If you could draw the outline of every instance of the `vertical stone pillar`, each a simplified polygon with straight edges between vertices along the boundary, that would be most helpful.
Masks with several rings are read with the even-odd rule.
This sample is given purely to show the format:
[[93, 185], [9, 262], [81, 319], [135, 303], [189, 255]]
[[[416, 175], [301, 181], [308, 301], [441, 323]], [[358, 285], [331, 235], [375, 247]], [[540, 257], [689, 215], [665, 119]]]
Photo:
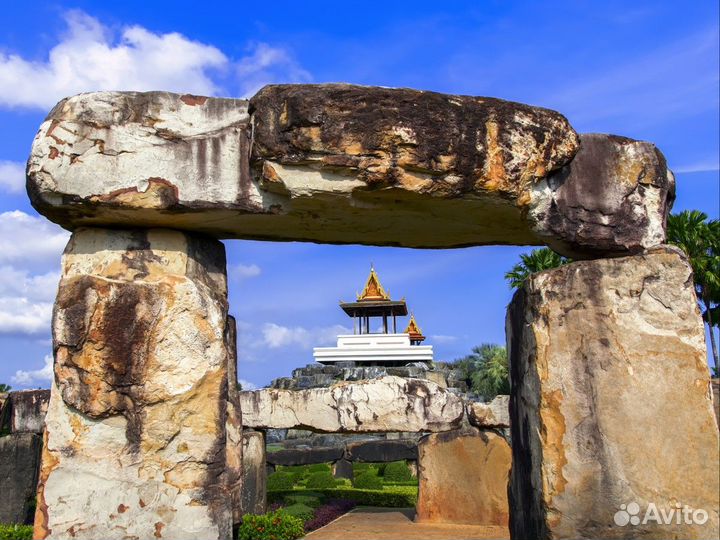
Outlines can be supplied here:
[[266, 447], [264, 434], [258, 431], [244, 430], [242, 434], [243, 458], [243, 478], [241, 504], [242, 514], [261, 514], [266, 512]]
[[419, 485], [416, 521], [421, 522], [441, 522], [508, 527], [508, 478], [511, 466], [511, 451], [506, 439], [495, 433], [469, 427], [464, 430], [435, 433], [423, 437], [418, 444], [418, 473]]
[[232, 507], [226, 461], [228, 370], [230, 356], [224, 246], [214, 239], [163, 229], [135, 230], [78, 229], [73, 235], [62, 258], [62, 274], [53, 317], [54, 377], [46, 424], [35, 524], [35, 538], [177, 538], [230, 539], [232, 532]]
[[713, 414], [703, 328], [693, 288], [691, 268], [677, 249], [659, 246], [639, 256], [578, 262], [532, 276], [513, 299], [508, 309], [507, 330], [512, 380], [511, 415], [513, 463], [510, 488], [511, 538], [718, 538], [719, 477], [717, 425]]

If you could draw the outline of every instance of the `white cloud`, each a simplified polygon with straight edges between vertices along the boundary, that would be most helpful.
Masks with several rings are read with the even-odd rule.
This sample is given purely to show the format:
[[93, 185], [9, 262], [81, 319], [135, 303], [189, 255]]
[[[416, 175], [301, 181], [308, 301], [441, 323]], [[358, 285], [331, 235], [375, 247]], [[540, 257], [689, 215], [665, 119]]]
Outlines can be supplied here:
[[258, 276], [261, 274], [261, 269], [258, 265], [254, 264], [247, 265], [243, 264], [238, 264], [236, 265], [231, 265], [228, 270], [229, 276], [236, 279], [241, 280]]
[[239, 61], [236, 69], [240, 82], [241, 95], [248, 97], [257, 92], [262, 86], [272, 83], [300, 83], [312, 81], [310, 73], [303, 69], [287, 49], [260, 42], [252, 44], [249, 48], [250, 53]]
[[456, 336], [446, 335], [433, 335], [429, 336], [429, 341], [435, 342], [440, 344], [443, 343], [449, 343], [454, 342], [458, 339], [457, 338]]
[[675, 173], [683, 173], [688, 174], [688, 173], [711, 172], [715, 172], [720, 170], [720, 164], [717, 159], [710, 159], [706, 160], [670, 168]]
[[161, 90], [208, 95], [217, 95], [226, 91], [219, 82], [230, 76], [232, 86], [239, 88], [241, 95], [249, 95], [268, 82], [307, 82], [312, 78], [295, 60], [287, 49], [264, 43], [253, 43], [248, 49], [248, 55], [234, 62], [219, 49], [211, 45], [192, 40], [177, 32], [159, 34], [137, 25], [124, 27], [119, 32], [109, 28], [93, 17], [81, 11], [73, 10], [65, 16], [67, 31], [49, 51], [46, 59], [39, 61], [24, 58], [16, 54], [0, 52], [0, 106], [49, 108], [62, 98], [82, 92], [104, 90], [132, 90], [136, 91]]
[[319, 327], [308, 329], [300, 326], [292, 327], [287, 327], [271, 323], [265, 323], [262, 328], [262, 344], [270, 348], [277, 348], [291, 346], [298, 346], [301, 348], [308, 349], [317, 346], [329, 345], [336, 341], [337, 335], [351, 332], [349, 329], [341, 325], [335, 325], [328, 327]]
[[228, 62], [227, 57], [217, 48], [191, 40], [178, 33], [155, 34], [139, 26], [125, 27], [118, 36], [94, 18], [80, 11], [71, 11], [66, 15], [67, 33], [49, 52], [47, 60], [42, 62], [31, 61], [14, 54], [0, 54], [0, 87], [4, 89], [0, 97], [0, 105], [48, 108], [64, 97], [86, 91], [103, 90], [165, 90], [214, 95], [218, 88], [209, 76], [208, 70], [224, 67]]
[[21, 211], [0, 212], [0, 334], [38, 336], [49, 334], [53, 304], [59, 279], [60, 258], [70, 234], [44, 218], [32, 216]]
[[239, 384], [240, 383], [242, 390], [255, 390], [259, 387], [258, 386], [251, 382], [244, 379], [238, 379]]
[[11, 379], [13, 383], [22, 386], [34, 386], [49, 383], [53, 376], [53, 357], [47, 354], [44, 358], [44, 364], [42, 368], [35, 370], [31, 370], [27, 371], [23, 370], [17, 370], [15, 374]]
[[3, 160], [0, 160], [0, 189], [13, 194], [22, 193], [25, 187], [25, 164], [19, 162]]
[[59, 263], [59, 259], [71, 234], [42, 217], [35, 217], [18, 210], [0, 213], [0, 263], [16, 262], [51, 261]]

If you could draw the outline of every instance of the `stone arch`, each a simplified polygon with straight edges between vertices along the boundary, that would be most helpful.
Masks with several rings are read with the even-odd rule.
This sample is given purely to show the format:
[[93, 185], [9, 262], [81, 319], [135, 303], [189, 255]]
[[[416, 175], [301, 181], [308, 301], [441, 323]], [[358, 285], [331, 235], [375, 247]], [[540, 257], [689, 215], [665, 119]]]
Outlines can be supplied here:
[[[36, 519], [36, 538], [152, 537], [228, 538], [238, 517], [238, 487], [241, 481], [241, 411], [237, 395], [227, 382], [234, 369], [233, 323], [227, 312], [224, 252], [217, 237], [442, 248], [490, 244], [548, 244], [561, 253], [584, 261], [533, 277], [512, 302], [507, 325], [513, 373], [512, 413], [514, 466], [511, 487], [511, 529], [514, 537], [613, 537], [612, 512], [630, 496], [643, 503], [681, 500], [710, 511], [709, 530], [682, 523], [675, 532], [682, 536], [703, 535], [718, 528], [717, 426], [711, 410], [700, 320], [686, 260], [676, 251], [663, 245], [665, 220], [674, 196], [674, 180], [661, 153], [652, 144], [610, 135], [578, 135], [560, 113], [496, 99], [345, 85], [283, 85], [266, 87], [249, 101], [163, 93], [104, 92], [79, 95], [59, 102], [39, 129], [28, 164], [28, 193], [37, 211], [74, 232], [63, 257], [61, 282], [53, 321], [55, 373], [47, 419]], [[679, 436], [694, 440], [681, 476], [694, 479], [683, 488], [671, 473], [677, 454], [651, 451], [650, 444]], [[650, 415], [650, 407], [671, 401], [684, 404], [654, 429], [652, 438], [638, 423], [610, 429], [608, 423]], [[601, 434], [591, 448], [613, 458], [601, 460], [602, 475], [581, 437], [589, 421]], [[646, 403], [634, 401], [616, 389], [641, 388]], [[603, 336], [594, 336], [586, 321], [602, 325]]]

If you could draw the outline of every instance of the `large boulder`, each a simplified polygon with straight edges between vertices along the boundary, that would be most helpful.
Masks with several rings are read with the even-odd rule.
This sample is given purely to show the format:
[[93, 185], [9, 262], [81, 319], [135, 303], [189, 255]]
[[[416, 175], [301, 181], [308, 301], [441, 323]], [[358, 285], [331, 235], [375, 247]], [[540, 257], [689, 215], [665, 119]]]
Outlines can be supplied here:
[[[720, 472], [718, 468], [718, 429], [712, 409], [703, 325], [694, 292], [692, 270], [678, 248], [660, 247], [638, 256], [579, 262], [532, 275], [514, 297], [508, 309], [507, 328], [511, 374], [511, 423], [513, 462], [510, 496], [512, 538], [717, 538], [720, 501]], [[705, 512], [707, 522], [688, 523], [679, 515], [686, 508]], [[672, 516], [668, 524], [643, 519], [651, 509]]]
[[330, 387], [295, 391], [291, 390], [267, 389], [241, 392], [241, 407], [243, 414], [243, 425], [257, 429], [280, 428], [306, 428], [323, 432], [394, 432], [444, 431], [454, 429], [460, 425], [464, 412], [464, 404], [460, 398], [430, 381], [387, 376], [382, 378], [356, 382], [340, 382]]
[[0, 437], [0, 523], [7, 524], [19, 524], [32, 523], [35, 509], [35, 499], [42, 446], [42, 437], [33, 433], [16, 433]]
[[416, 460], [418, 454], [417, 443], [414, 441], [390, 440], [377, 440], [352, 443], [346, 445], [346, 458], [351, 461], [374, 462], [389, 462], [403, 460]]
[[582, 144], [593, 148], [588, 164], [562, 172], [580, 148], [578, 136], [559, 112], [493, 98], [447, 95], [424, 91], [330, 84], [265, 86], [251, 101], [152, 92], [102, 92], [83, 94], [62, 100], [47, 117], [35, 138], [28, 165], [28, 191], [35, 209], [70, 230], [82, 226], [168, 227], [206, 233], [217, 237], [390, 245], [439, 248], [489, 244], [552, 244], [559, 251], [579, 257], [604, 253], [621, 254], [662, 240], [670, 180], [662, 181], [664, 160], [641, 143], [624, 145]]
[[421, 440], [418, 449], [418, 469], [419, 487], [416, 519], [420, 522], [444, 522], [480, 525], [492, 525], [507, 526], [509, 517], [507, 490], [511, 464], [511, 450], [504, 438], [492, 432], [484, 432], [474, 428], [430, 435]]
[[485, 403], [479, 402], [467, 402], [467, 410], [468, 420], [471, 425], [481, 428], [510, 428], [509, 396], [505, 395], [498, 395], [489, 402]]
[[228, 462], [228, 371], [233, 352], [229, 345], [224, 246], [216, 240], [169, 230], [127, 230], [81, 229], [74, 233], [63, 255], [61, 279], [53, 317], [55, 359], [53, 388], [46, 418], [46, 435], [39, 482], [35, 537], [114, 538], [229, 538], [232, 533], [236, 462]]
[[242, 434], [242, 462], [243, 466], [241, 500], [240, 508], [242, 514], [263, 514], [266, 510], [266, 451], [263, 433], [244, 430]]
[[0, 418], [0, 430], [5, 430], [14, 433], [42, 433], [50, 395], [50, 390], [33, 390], [15, 391], [8, 393]]
[[662, 243], [665, 239], [665, 223], [675, 197], [675, 182], [673, 174], [668, 170], [665, 157], [653, 144], [613, 135], [597, 134], [580, 135], [580, 150], [570, 163], [534, 185], [534, 194], [529, 213], [531, 220], [535, 220], [534, 229], [554, 250], [574, 258], [586, 258], [590, 255], [601, 256], [608, 253], [637, 252]]
[[339, 447], [321, 448], [298, 449], [288, 449], [271, 452], [268, 452], [266, 459], [268, 464], [275, 465], [291, 466], [296, 465], [308, 465], [312, 464], [333, 462], [342, 458], [344, 453], [344, 447]]

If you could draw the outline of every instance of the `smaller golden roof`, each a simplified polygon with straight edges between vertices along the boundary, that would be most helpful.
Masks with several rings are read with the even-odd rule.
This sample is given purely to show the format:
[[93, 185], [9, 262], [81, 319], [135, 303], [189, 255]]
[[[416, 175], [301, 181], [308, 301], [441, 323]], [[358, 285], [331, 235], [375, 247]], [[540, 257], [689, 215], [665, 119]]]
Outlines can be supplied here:
[[407, 327], [404, 332], [405, 333], [409, 334], [411, 339], [421, 341], [425, 339], [420, 328], [415, 319], [414, 314], [411, 314], [411, 317]]
[[361, 294], [357, 296], [357, 301], [375, 301], [390, 300], [390, 296], [383, 288], [373, 267], [371, 265], [371, 270], [365, 286]]

